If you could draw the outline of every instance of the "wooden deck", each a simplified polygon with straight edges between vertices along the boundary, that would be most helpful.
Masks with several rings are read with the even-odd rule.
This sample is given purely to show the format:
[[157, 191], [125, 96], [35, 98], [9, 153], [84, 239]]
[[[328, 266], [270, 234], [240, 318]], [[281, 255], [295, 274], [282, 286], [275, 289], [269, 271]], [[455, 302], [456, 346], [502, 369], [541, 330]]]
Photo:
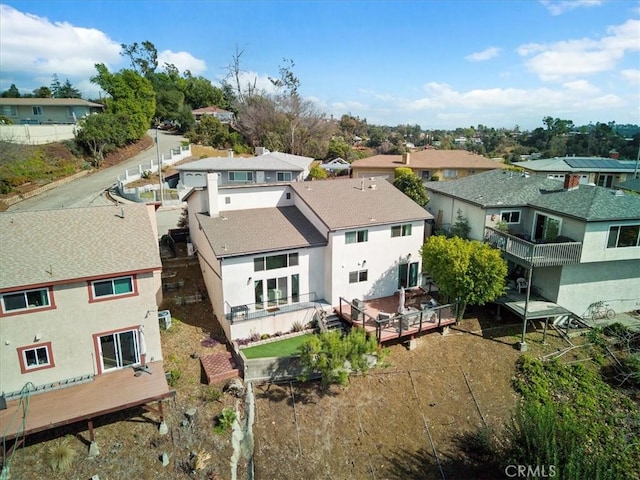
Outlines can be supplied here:
[[408, 340], [418, 334], [438, 329], [456, 323], [455, 306], [451, 305], [438, 306], [433, 308], [427, 307], [426, 303], [434, 297], [419, 288], [415, 292], [407, 291], [406, 300], [406, 310], [402, 315], [398, 313], [399, 299], [398, 295], [389, 296], [365, 301], [363, 310], [356, 318], [352, 318], [352, 304], [344, 299], [340, 299], [340, 306], [335, 309], [336, 313], [346, 321], [356, 327], [363, 328], [367, 332], [375, 336], [380, 344], [396, 340]]
[[169, 391], [162, 362], [148, 363], [145, 371], [128, 368], [96, 376], [93, 381], [54, 390], [30, 394], [23, 428], [23, 405], [19, 398], [7, 401], [7, 409], [0, 411], [0, 430], [5, 436], [5, 440], [51, 429], [56, 427], [94, 418], [106, 414], [158, 401], [175, 395], [175, 391]]

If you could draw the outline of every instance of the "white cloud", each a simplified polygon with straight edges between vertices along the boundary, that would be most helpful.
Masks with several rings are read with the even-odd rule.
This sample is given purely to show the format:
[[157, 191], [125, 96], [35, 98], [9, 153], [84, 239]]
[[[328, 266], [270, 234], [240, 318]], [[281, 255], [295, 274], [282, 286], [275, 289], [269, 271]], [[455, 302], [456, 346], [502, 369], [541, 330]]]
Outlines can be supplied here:
[[482, 51], [473, 53], [465, 57], [466, 60], [475, 62], [480, 61], [485, 61], [495, 57], [500, 53], [500, 49], [495, 47], [489, 47]]
[[170, 50], [166, 50], [158, 53], [158, 65], [161, 70], [165, 63], [175, 65], [179, 72], [182, 73], [188, 69], [195, 77], [205, 72], [207, 68], [205, 61], [194, 57], [190, 53], [182, 51], [183, 52], [174, 52]]
[[597, 40], [587, 38], [557, 42], [549, 44], [541, 44], [533, 43], [520, 46], [517, 51], [523, 57], [534, 55], [524, 63], [526, 67], [544, 81], [559, 81], [585, 75], [591, 75], [612, 70], [626, 53], [640, 49], [640, 42], [638, 42], [638, 33], [640, 26], [640, 20], [629, 20], [622, 25], [610, 26], [607, 30], [609, 35]]
[[640, 84], [640, 70], [636, 69], [625, 69], [620, 72], [621, 76], [627, 81], [631, 84], [636, 86]]
[[49, 84], [54, 73], [58, 74], [62, 81], [66, 78], [74, 79], [87, 78], [96, 73], [95, 63], [104, 63], [108, 66], [118, 63], [120, 59], [120, 46], [101, 31], [94, 29], [76, 27], [66, 22], [51, 22], [46, 18], [24, 13], [6, 5], [0, 5], [0, 49], [2, 53], [2, 69], [4, 74], [16, 72], [29, 72], [31, 81], [36, 77], [47, 77]]
[[552, 15], [556, 16], [577, 8], [598, 6], [602, 4], [602, 0], [540, 0], [540, 2]]
[[562, 85], [568, 90], [579, 93], [586, 94], [597, 94], [600, 90], [596, 87], [585, 80], [575, 80], [577, 81], [567, 82]]

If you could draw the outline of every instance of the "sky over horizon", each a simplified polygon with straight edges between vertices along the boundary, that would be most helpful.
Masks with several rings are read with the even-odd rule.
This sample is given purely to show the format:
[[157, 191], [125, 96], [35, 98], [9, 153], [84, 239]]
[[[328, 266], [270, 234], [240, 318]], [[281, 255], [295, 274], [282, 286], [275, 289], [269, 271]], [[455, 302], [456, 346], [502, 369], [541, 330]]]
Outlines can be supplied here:
[[120, 55], [121, 45], [150, 40], [158, 50], [160, 67], [166, 62], [211, 80], [215, 86], [224, 78], [237, 48], [244, 52], [240, 60], [245, 79], [269, 89], [268, 77], [277, 77], [284, 58], [293, 60], [302, 96], [314, 100], [322, 111], [337, 118], [347, 113], [378, 125], [418, 124], [424, 129], [448, 129], [481, 125], [529, 130], [543, 126], [542, 119], [547, 116], [573, 121], [577, 125], [600, 122], [640, 124], [640, 3], [626, 0], [414, 1], [317, 0], [261, 1], [86, 0], [6, 1], [0, 4], [0, 92], [15, 84], [23, 94], [51, 84], [53, 73], [63, 82], [67, 79], [87, 98], [99, 98], [99, 89], [88, 80], [96, 74], [95, 63], [105, 63], [111, 72], [130, 67], [128, 60]]

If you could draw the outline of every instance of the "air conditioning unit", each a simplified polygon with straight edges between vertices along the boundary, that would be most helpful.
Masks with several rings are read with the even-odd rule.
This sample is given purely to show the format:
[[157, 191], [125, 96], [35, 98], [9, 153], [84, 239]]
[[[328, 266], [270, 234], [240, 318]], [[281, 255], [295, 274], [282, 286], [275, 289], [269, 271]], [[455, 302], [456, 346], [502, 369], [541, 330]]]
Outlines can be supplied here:
[[169, 310], [160, 310], [162, 311], [158, 311], [158, 318], [161, 328], [167, 330], [171, 328], [172, 322], [171, 314]]

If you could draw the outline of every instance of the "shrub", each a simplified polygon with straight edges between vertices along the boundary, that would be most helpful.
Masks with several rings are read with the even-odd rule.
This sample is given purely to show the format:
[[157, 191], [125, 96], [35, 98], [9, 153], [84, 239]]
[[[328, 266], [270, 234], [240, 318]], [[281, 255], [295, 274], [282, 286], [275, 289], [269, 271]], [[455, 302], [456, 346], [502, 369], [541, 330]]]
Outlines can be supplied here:
[[211, 387], [206, 387], [203, 392], [202, 399], [203, 401], [208, 402], [215, 401], [219, 401], [222, 396], [223, 395], [221, 391], [215, 388]]
[[215, 422], [214, 431], [219, 434], [223, 433], [230, 429], [237, 417], [236, 413], [233, 409], [229, 408], [224, 408], [220, 414], [215, 417]]
[[220, 342], [217, 340], [211, 337], [207, 337], [201, 341], [201, 345], [208, 348], [213, 347], [219, 344]]
[[271, 338], [271, 336], [267, 333], [265, 333], [260, 336], [261, 341], [262, 340], [265, 340]]
[[249, 338], [250, 342], [257, 342], [257, 341], [261, 340], [261, 336], [258, 332], [251, 330]]
[[68, 470], [72, 464], [77, 452], [71, 446], [69, 438], [65, 436], [65, 438], [48, 447], [46, 452], [47, 462], [54, 472], [63, 472]]
[[171, 369], [169, 373], [168, 383], [170, 387], [174, 387], [178, 384], [177, 383], [181, 376], [181, 371], [178, 369]]
[[291, 332], [300, 332], [304, 330], [304, 326], [302, 322], [298, 321], [296, 321], [292, 323]]
[[312, 166], [309, 172], [309, 177], [312, 179], [326, 179], [328, 175], [327, 174], [326, 170], [322, 168], [319, 164], [315, 164], [317, 165]]

